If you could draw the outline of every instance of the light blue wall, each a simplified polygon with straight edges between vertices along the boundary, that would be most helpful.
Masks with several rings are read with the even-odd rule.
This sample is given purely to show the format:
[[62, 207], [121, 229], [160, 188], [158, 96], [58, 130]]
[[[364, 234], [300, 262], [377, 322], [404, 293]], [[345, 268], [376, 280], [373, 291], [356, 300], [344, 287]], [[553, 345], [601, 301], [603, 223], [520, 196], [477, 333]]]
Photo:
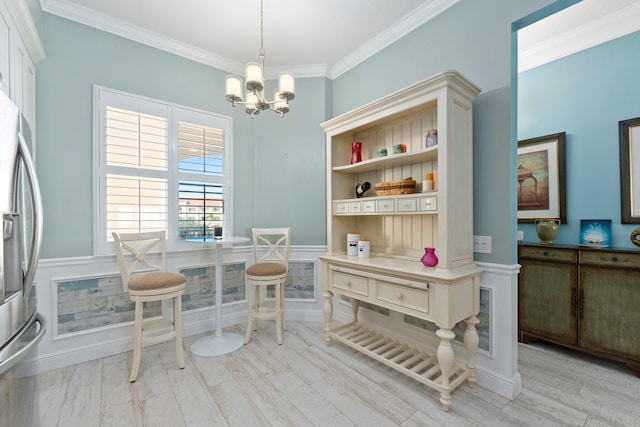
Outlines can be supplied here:
[[290, 114], [284, 119], [264, 113], [252, 121], [240, 110], [230, 108], [223, 96], [224, 72], [47, 14], [42, 15], [42, 39], [48, 56], [38, 67], [38, 171], [42, 180], [45, 214], [44, 258], [91, 255], [93, 229], [91, 167], [91, 84], [97, 84], [232, 116], [234, 120], [234, 222], [236, 233], [246, 235], [251, 227], [289, 224], [294, 227], [294, 244], [324, 244], [326, 231], [324, 137], [319, 125], [323, 121], [407, 86], [446, 69], [457, 69], [483, 90], [474, 104], [474, 234], [493, 236], [491, 255], [476, 255], [476, 260], [507, 264], [515, 263], [515, 187], [510, 184], [515, 176], [516, 147], [512, 140], [511, 112], [514, 107], [509, 95], [511, 88], [512, 23], [546, 6], [569, 2], [546, 0], [462, 0], [437, 17], [333, 81], [322, 78], [297, 80], [297, 96]]
[[92, 118], [92, 85], [95, 84], [234, 117], [234, 226], [237, 234], [245, 235], [252, 226], [288, 225], [293, 227], [292, 243], [297, 244], [325, 244], [326, 214], [324, 192], [324, 134], [318, 125], [328, 117], [325, 99], [327, 81], [323, 78], [297, 79], [297, 97], [292, 103], [292, 112], [283, 119], [268, 111], [252, 121], [240, 108], [233, 109], [224, 98], [224, 80], [225, 72], [52, 15], [43, 13], [41, 25], [41, 37], [47, 56], [37, 67], [37, 130], [38, 138], [37, 165], [43, 198], [44, 224], [42, 259], [93, 255]]
[[[637, 81], [640, 74], [640, 31], [523, 73], [519, 76], [518, 139], [526, 139], [566, 131], [567, 210], [568, 224], [561, 226], [556, 243], [569, 244], [579, 243], [580, 219], [612, 219], [612, 244], [617, 247], [634, 248], [629, 239], [629, 235], [638, 225], [621, 224], [618, 121], [640, 117], [640, 86]], [[525, 241], [538, 242], [534, 225], [520, 224], [518, 228], [525, 231]]]
[[447, 69], [458, 70], [483, 90], [474, 103], [474, 234], [492, 236], [492, 255], [476, 254], [476, 260], [506, 264], [515, 263], [515, 192], [510, 183], [515, 174], [515, 145], [511, 141], [510, 117], [511, 113], [510, 87], [511, 83], [511, 27], [512, 23], [553, 2], [546, 0], [462, 0], [443, 13], [334, 81], [334, 113], [339, 114]]

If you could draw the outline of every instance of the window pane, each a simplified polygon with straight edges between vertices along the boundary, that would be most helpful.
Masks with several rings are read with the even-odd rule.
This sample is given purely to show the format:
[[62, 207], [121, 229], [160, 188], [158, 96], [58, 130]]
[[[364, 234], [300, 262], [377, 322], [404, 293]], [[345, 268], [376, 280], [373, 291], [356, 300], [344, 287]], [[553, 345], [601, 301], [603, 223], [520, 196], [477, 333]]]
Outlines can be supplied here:
[[182, 173], [196, 173], [213, 176], [223, 176], [224, 171], [223, 164], [223, 155], [224, 139], [223, 130], [217, 128], [193, 124], [187, 122], [179, 121], [179, 171]]
[[107, 175], [106, 187], [107, 227], [107, 240], [113, 240], [111, 235], [113, 231], [126, 233], [131, 232], [139, 232], [161, 230], [166, 230], [168, 213], [167, 203], [168, 187], [167, 180], [161, 179], [142, 178], [112, 175]]
[[164, 118], [110, 107], [106, 107], [106, 165], [167, 171], [168, 167], [167, 120]]
[[178, 208], [179, 226], [179, 236], [181, 239], [213, 236], [213, 226], [224, 226], [224, 214], [223, 185], [215, 184], [192, 182], [180, 182], [179, 189], [179, 204]]

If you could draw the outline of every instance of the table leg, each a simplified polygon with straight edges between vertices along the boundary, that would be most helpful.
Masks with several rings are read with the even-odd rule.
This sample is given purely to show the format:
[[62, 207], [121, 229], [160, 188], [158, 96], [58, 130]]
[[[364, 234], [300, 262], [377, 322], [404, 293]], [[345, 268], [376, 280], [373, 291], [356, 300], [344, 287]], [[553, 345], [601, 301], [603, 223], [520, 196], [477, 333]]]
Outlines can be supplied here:
[[325, 319], [325, 324], [324, 337], [326, 345], [329, 346], [331, 343], [331, 339], [329, 334], [331, 330], [331, 324], [333, 312], [333, 308], [332, 301], [333, 293], [327, 290], [323, 292], [324, 302], [323, 311]]
[[449, 329], [442, 329], [442, 328], [436, 331], [437, 336], [440, 338], [440, 343], [437, 350], [437, 357], [442, 375], [440, 401], [445, 412], [448, 412], [452, 403], [451, 393], [451, 388], [449, 380], [453, 370], [454, 358], [454, 352], [450, 341], [455, 338], [455, 334]]
[[353, 317], [353, 322], [354, 324], [358, 322], [358, 312], [360, 304], [360, 300], [353, 298], [351, 298], [351, 302]]
[[471, 372], [469, 377], [467, 380], [470, 387], [473, 387], [477, 381], [476, 366], [476, 356], [479, 343], [479, 338], [476, 325], [480, 323], [479, 319], [475, 316], [471, 316], [465, 320], [467, 327], [463, 336], [465, 347], [466, 347], [468, 360], [467, 365]]
[[223, 334], [222, 329], [222, 252], [222, 244], [216, 243], [215, 247], [216, 251], [215, 291], [216, 319], [215, 331], [214, 335], [208, 335], [198, 340], [192, 344], [191, 349], [193, 354], [199, 356], [217, 356], [230, 353], [241, 347], [245, 341], [241, 335], [232, 333]]

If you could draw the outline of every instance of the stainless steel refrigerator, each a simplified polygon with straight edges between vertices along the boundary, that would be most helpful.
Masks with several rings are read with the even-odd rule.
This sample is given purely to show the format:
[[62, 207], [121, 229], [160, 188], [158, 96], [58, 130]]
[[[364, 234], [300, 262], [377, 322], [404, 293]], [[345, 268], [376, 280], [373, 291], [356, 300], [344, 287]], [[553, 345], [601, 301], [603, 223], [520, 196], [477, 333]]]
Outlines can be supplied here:
[[0, 376], [29, 353], [43, 336], [45, 329], [44, 319], [38, 314], [36, 292], [33, 283], [38, 262], [42, 232], [42, 213], [40, 193], [34, 166], [30, 154], [32, 140], [29, 126], [18, 107], [0, 90], [0, 210], [3, 238], [0, 247]]

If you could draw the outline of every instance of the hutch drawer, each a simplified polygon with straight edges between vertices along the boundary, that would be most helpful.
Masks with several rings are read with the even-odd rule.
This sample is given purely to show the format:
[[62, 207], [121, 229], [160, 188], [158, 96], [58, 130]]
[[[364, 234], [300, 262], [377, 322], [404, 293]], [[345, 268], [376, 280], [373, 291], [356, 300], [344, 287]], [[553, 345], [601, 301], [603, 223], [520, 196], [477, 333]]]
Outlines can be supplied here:
[[336, 270], [330, 270], [330, 277], [329, 279], [332, 287], [346, 292], [359, 298], [369, 296], [368, 287], [368, 278], [359, 275], [351, 274], [352, 273]]
[[416, 212], [417, 208], [417, 199], [415, 198], [408, 198], [404, 199], [399, 199], [397, 203], [398, 203], [397, 210], [399, 212]]
[[415, 286], [424, 288], [424, 290], [410, 288], [393, 283], [376, 280], [376, 292], [375, 297], [378, 302], [390, 304], [393, 309], [395, 305], [396, 310], [402, 308], [425, 314], [429, 314], [429, 296], [428, 285], [424, 283], [414, 283]]
[[419, 200], [419, 210], [422, 211], [436, 211], [437, 209], [437, 200], [436, 196], [431, 196], [427, 197], [421, 197], [417, 200]]

